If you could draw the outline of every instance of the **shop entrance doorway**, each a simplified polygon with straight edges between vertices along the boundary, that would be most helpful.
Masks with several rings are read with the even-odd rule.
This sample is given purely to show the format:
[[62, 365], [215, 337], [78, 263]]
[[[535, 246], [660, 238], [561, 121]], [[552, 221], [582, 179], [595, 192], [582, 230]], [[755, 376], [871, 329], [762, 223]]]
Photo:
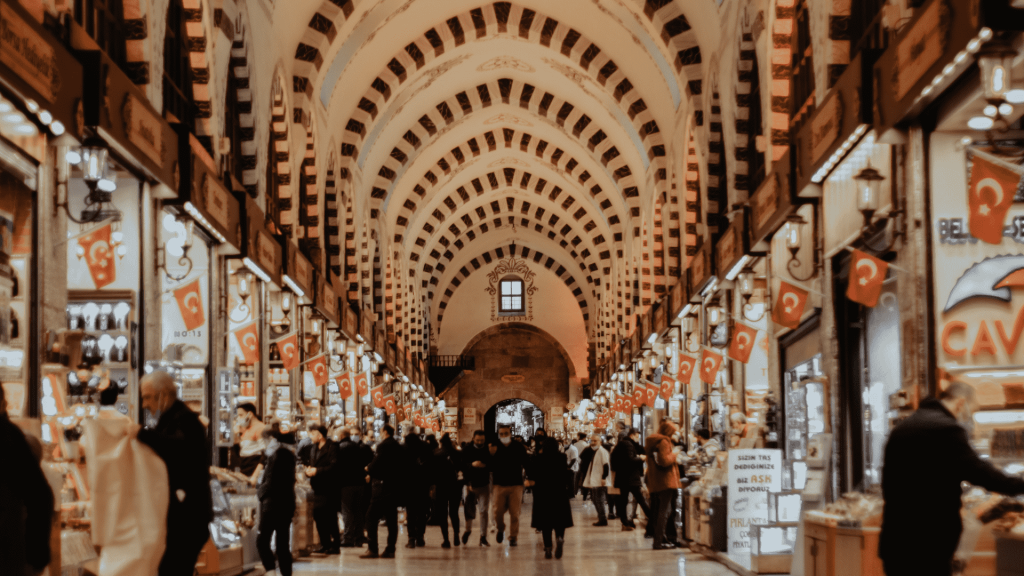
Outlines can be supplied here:
[[484, 415], [484, 428], [489, 438], [496, 438], [498, 425], [511, 425], [513, 436], [521, 436], [527, 440], [534, 435], [537, 430], [544, 426], [544, 413], [541, 409], [531, 402], [521, 399], [507, 399], [494, 404]]

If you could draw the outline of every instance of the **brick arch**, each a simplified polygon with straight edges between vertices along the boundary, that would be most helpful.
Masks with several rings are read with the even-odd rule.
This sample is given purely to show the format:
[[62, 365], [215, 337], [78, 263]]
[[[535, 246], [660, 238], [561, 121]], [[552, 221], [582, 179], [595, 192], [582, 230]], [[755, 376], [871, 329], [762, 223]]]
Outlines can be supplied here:
[[317, 153], [315, 127], [312, 117], [303, 117], [302, 122], [304, 137], [304, 148], [300, 166], [299, 199], [299, 247], [318, 270], [322, 270], [323, 263], [324, 239], [321, 233], [321, 200], [326, 201], [326, 194], [320, 195], [318, 188], [318, 171], [316, 165], [316, 157]]
[[[775, 0], [775, 13], [772, 21], [769, 65], [772, 79], [770, 90], [771, 94], [770, 118], [772, 157], [773, 162], [778, 160], [789, 150], [789, 133], [791, 100], [792, 58], [793, 52], [792, 41], [796, 25], [796, 16], [795, 12], [796, 0]], [[848, 54], [848, 50], [832, 52], [834, 53]], [[844, 2], [836, 2], [832, 7], [838, 7]], [[848, 8], [849, 0], [844, 1]]]
[[[436, 319], [436, 325], [440, 327], [443, 319], [443, 315], [448, 302], [456, 290], [469, 276], [483, 267], [512, 255], [524, 260], [531, 259], [556, 275], [574, 295], [583, 316], [585, 326], [589, 321], [589, 299], [574, 274], [552, 258], [537, 250], [524, 246], [517, 245], [515, 251], [506, 247], [499, 247], [482, 253], [459, 270], [440, 294], [437, 309], [431, 311], [432, 317]], [[427, 294], [427, 301], [433, 304], [435, 300], [435, 293], [432, 287]]]
[[[375, 175], [371, 185], [371, 197], [383, 202], [389, 197], [398, 177], [416, 156], [424, 151], [455, 126], [476, 116], [488, 114], [490, 105], [499, 102], [505, 104], [518, 103], [520, 108], [541, 121], [551, 123], [564, 132], [569, 140], [575, 139], [583, 147], [589, 149], [594, 160], [601, 163], [622, 193], [628, 207], [639, 207], [639, 190], [641, 182], [620, 151], [612, 142], [609, 133], [615, 134], [585, 113], [578, 105], [567, 99], [513, 78], [498, 78], [453, 94], [439, 102], [408, 127]], [[495, 147], [512, 147], [504, 130], [516, 130], [510, 126], [526, 126], [530, 122], [511, 113], [501, 114], [494, 112], [495, 116], [484, 122], [498, 121], [493, 132]], [[342, 141], [357, 137], [360, 141], [371, 127], [351, 118], [346, 125]], [[350, 151], [349, 161], [357, 154], [356, 147], [347, 148], [343, 142], [343, 154]], [[490, 142], [482, 141], [478, 145], [490, 148]], [[586, 177], [591, 177], [589, 171], [584, 170]], [[548, 143], [542, 153], [552, 145]], [[565, 158], [566, 166], [571, 159]], [[558, 160], [565, 156], [564, 150]]]
[[708, 178], [706, 216], [707, 226], [712, 238], [716, 239], [729, 226], [725, 216], [728, 210], [728, 183], [726, 161], [726, 153], [721, 110], [721, 101], [716, 82], [713, 82], [710, 102], [710, 120], [708, 124]]
[[[567, 192], [557, 185], [538, 177], [535, 186], [520, 187], [521, 181], [534, 178], [531, 173], [519, 168], [504, 168], [470, 180], [468, 187], [475, 192], [472, 197], [464, 185], [442, 201], [449, 214], [436, 207], [421, 225], [421, 229], [414, 244], [410, 249], [412, 259], [417, 262], [422, 254], [421, 250], [439, 240], [445, 247], [458, 239], [464, 230], [473, 228], [476, 224], [507, 215], [532, 214], [552, 227], [560, 226], [562, 236], [568, 237], [574, 247], [588, 238], [595, 247], [607, 240], [622, 241], [622, 234], [612, 223], [610, 239], [604, 236], [610, 232], [603, 222], [599, 225], [585, 203], [578, 203], [571, 190]], [[522, 192], [531, 192], [539, 198], [522, 198]], [[489, 194], [482, 192], [485, 181]]]
[[[659, 167], [664, 168], [665, 146], [664, 139], [656, 122], [625, 73], [597, 43], [567, 25], [536, 11], [507, 2], [494, 2], [458, 14], [439, 23], [397, 52], [367, 89], [351, 119], [367, 125], [371, 124], [392, 94], [414, 75], [409, 72], [420, 70], [429, 61], [466, 43], [515, 30], [518, 37], [555, 51], [579, 67], [607, 92], [629, 116], [644, 143], [646, 153]], [[355, 0], [338, 0], [342, 7], [335, 5], [322, 13], [318, 11], [311, 20], [307, 31], [296, 52], [294, 90], [304, 95], [304, 106], [309, 107], [313, 88], [324, 62], [323, 55], [337, 35], [337, 27], [354, 12]], [[352, 135], [345, 143], [354, 156], [366, 132]]]
[[[287, 99], [283, 80], [279, 75], [275, 74], [271, 89], [270, 141], [268, 163], [274, 163], [273, 172], [276, 181], [266, 183], [268, 204], [274, 201], [279, 217], [280, 232], [287, 238], [291, 238], [294, 231], [296, 206], [292, 180], [290, 153], [289, 126]], [[268, 209], [268, 216], [272, 213]]]
[[258, 197], [257, 150], [255, 116], [253, 109], [252, 71], [250, 65], [254, 58], [250, 57], [250, 46], [246, 43], [247, 37], [246, 22], [243, 18], [243, 11], [240, 10], [233, 27], [233, 34], [229, 65], [233, 69], [235, 85], [227, 88], [236, 91], [238, 115], [237, 121], [240, 135], [239, 150], [242, 167], [242, 183], [248, 195], [254, 199]]
[[[515, 322], [511, 322], [492, 326], [482, 331], [471, 339], [463, 349], [462, 354], [468, 354], [477, 343], [491, 336], [517, 330], [533, 333], [541, 336], [550, 342], [559, 352], [566, 363], [570, 380], [577, 377], [574, 364], [568, 353], [558, 340], [541, 328], [530, 324]], [[491, 403], [490, 407], [504, 399], [514, 399], [523, 394], [534, 396], [534, 399], [524, 397], [523, 399], [542, 407], [543, 400], [528, 391], [520, 390], [514, 390], [511, 386], [504, 392], [500, 391], [502, 387], [496, 387], [497, 396], [508, 395], [511, 391], [514, 395], [507, 398], [501, 398]]]
[[642, 6], [643, 13], [656, 29], [660, 29], [660, 39], [674, 56], [673, 63], [676, 74], [683, 83], [698, 125], [703, 125], [702, 95], [703, 91], [703, 77], [702, 56], [697, 37], [692, 25], [683, 12], [680, 2], [672, 0], [631, 0], [638, 8]]
[[685, 211], [683, 244], [684, 248], [684, 257], [680, 259], [681, 266], [688, 268], [693, 257], [702, 244], [704, 233], [704, 218], [701, 191], [699, 159], [697, 149], [695, 134], [697, 126], [693, 122], [689, 129], [689, 137], [686, 145], [684, 178], [685, 182]]
[[734, 156], [734, 190], [750, 193], [749, 156], [751, 152], [750, 148], [756, 146], [755, 136], [759, 127], [751, 123], [751, 109], [755, 106], [761, 107], [760, 99], [756, 102], [752, 100], [753, 85], [760, 82], [759, 73], [755, 65], [757, 62], [754, 38], [749, 26], [745, 24], [746, 12], [740, 19], [739, 39], [737, 65], [737, 81], [735, 87], [735, 144], [733, 148]]
[[[439, 279], [439, 274], [443, 274], [453, 263], [457, 255], [478, 239], [483, 239], [485, 234], [492, 230], [506, 230], [512, 223], [501, 217], [492, 228], [491, 223], [485, 222], [474, 228], [467, 231], [466, 236], [469, 240], [465, 242], [460, 238], [445, 250], [443, 254], [433, 247], [428, 255], [434, 262], [424, 262], [422, 271], [418, 276], [421, 280], [421, 286], [425, 287], [438, 285]], [[546, 237], [550, 241], [557, 242], [560, 248], [570, 255], [573, 261], [587, 278], [588, 283], [593, 283], [591, 274], [597, 274], [599, 269], [590, 247], [585, 247], [581, 252], [577, 252], [576, 247], [563, 238], [559, 240], [554, 230], [531, 218], [520, 218], [517, 225]]]
[[[560, 147], [534, 135], [530, 130], [522, 128], [496, 127], [473, 137], [444, 153], [417, 181], [406, 196], [393, 198], [393, 202], [403, 202], [396, 218], [395, 242], [402, 242], [409, 222], [419, 206], [412, 194], [422, 199], [433, 198], [436, 190], [446, 186], [477, 159], [492, 155], [508, 154], [532, 156], [546, 163], [587, 189], [594, 201], [599, 204], [617, 234], [622, 232], [621, 219], [608, 192], [604, 190], [581, 161]], [[615, 165], [608, 166], [620, 154], [615, 147], [606, 147], [600, 157], [602, 165], [614, 173]], [[602, 131], [589, 139], [588, 147], [592, 149], [605, 140]], [[547, 182], [537, 191], [540, 179], [535, 180], [531, 178], [531, 182], [538, 193], [543, 193]], [[461, 198], [470, 194], [464, 186], [457, 191]], [[484, 181], [480, 179], [480, 188], [485, 188]], [[632, 194], [637, 190], [633, 187], [628, 193]], [[480, 192], [473, 183], [475, 194]]]
[[336, 178], [337, 160], [334, 146], [329, 146], [327, 168], [325, 176], [323, 232], [325, 252], [325, 262], [327, 267], [344, 282], [343, 269], [347, 255], [342, 254], [344, 237], [342, 232], [344, 223], [345, 200], [340, 192]]

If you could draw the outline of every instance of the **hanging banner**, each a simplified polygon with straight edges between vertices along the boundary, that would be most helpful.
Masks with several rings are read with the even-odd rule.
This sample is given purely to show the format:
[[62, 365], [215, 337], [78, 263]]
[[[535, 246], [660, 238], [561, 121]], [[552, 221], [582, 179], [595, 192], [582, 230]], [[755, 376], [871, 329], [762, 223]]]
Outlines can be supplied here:
[[325, 354], [321, 354], [306, 362], [306, 370], [312, 374], [316, 386], [323, 386], [329, 381], [329, 373], [327, 363], [327, 357]]
[[191, 331], [196, 329], [205, 324], [205, 317], [199, 278], [181, 287], [174, 290], [174, 296], [177, 302], [179, 310], [182, 316], [186, 330]]
[[107, 224], [78, 239], [78, 243], [83, 251], [83, 255], [96, 288], [100, 289], [116, 281], [116, 273], [114, 253], [111, 246], [111, 225]]
[[793, 330], [799, 326], [808, 297], [808, 292], [785, 281], [781, 281], [778, 296], [772, 310], [772, 319], [775, 323]]
[[393, 394], [388, 394], [390, 395], [385, 396], [383, 400], [384, 408], [387, 414], [391, 415], [395, 414], [397, 409], [395, 399]]
[[1019, 167], [1012, 167], [1008, 163], [989, 160], [986, 156], [980, 153], [968, 154], [970, 177], [968, 192], [969, 224], [971, 234], [984, 242], [997, 245], [1002, 242], [1007, 214], [1017, 192], [1021, 178], [1021, 171]]
[[877, 305], [888, 270], [888, 263], [861, 251], [854, 249], [852, 253], [852, 257], [850, 265], [849, 283], [846, 295], [850, 300], [872, 308]]
[[243, 357], [243, 365], [254, 365], [259, 359], [260, 353], [259, 336], [256, 322], [254, 320], [233, 332], [237, 344]]
[[728, 356], [733, 359], [745, 364], [748, 363], [758, 335], [758, 330], [745, 324], [737, 321], [735, 324], [732, 341], [728, 350]]
[[383, 386], [379, 386], [372, 389], [372, 402], [376, 408], [384, 408], [384, 401]]
[[642, 383], [639, 382], [634, 385], [634, 390], [632, 396], [632, 405], [638, 407], [643, 406], [646, 402], [646, 386]]
[[707, 348], [702, 352], [700, 379], [704, 382], [710, 384], [714, 384], [717, 375], [723, 360], [722, 355], [714, 352]]
[[352, 386], [350, 374], [346, 372], [337, 378], [336, 379], [341, 399], [346, 400], [352, 395]]
[[356, 392], [359, 397], [365, 397], [368, 393], [369, 390], [368, 387], [367, 377], [365, 373], [361, 372], [356, 375], [355, 380]]
[[752, 524], [768, 524], [768, 492], [781, 492], [782, 468], [781, 450], [771, 449], [731, 449], [728, 453], [728, 480], [727, 503], [728, 507], [727, 542], [728, 556], [745, 568], [750, 569], [750, 543], [748, 535]]
[[679, 354], [679, 369], [677, 373], [677, 378], [683, 386], [689, 385], [692, 378], [692, 375], [697, 362], [695, 357], [685, 354]]
[[671, 396], [673, 395], [674, 389], [674, 383], [672, 379], [665, 375], [663, 375], [661, 380], [660, 391], [660, 396], [666, 401], [670, 400]]
[[298, 345], [297, 332], [293, 331], [287, 336], [275, 342], [285, 370], [289, 371], [298, 367], [300, 363], [300, 359]]

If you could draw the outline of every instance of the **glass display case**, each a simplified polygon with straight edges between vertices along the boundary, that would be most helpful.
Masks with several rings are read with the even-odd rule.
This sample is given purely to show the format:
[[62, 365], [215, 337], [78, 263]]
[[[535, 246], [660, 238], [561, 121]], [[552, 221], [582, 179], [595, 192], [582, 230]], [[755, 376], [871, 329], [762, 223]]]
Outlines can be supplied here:
[[69, 290], [66, 311], [67, 329], [77, 332], [80, 337], [81, 365], [93, 366], [90, 372], [72, 369], [66, 372], [67, 398], [69, 404], [88, 403], [91, 396], [97, 392], [102, 381], [109, 378], [110, 384], [119, 387], [117, 410], [133, 419], [137, 417], [137, 406], [133, 405], [132, 399], [137, 397], [136, 354], [134, 347], [138, 327], [135, 315], [135, 292], [114, 290], [94, 291]]
[[791, 569], [792, 558], [798, 537], [798, 522], [785, 522], [769, 525], [761, 525], [755, 524], [750, 527], [751, 565], [751, 571], [758, 574], [789, 573]]
[[811, 360], [785, 373], [786, 388], [788, 391], [786, 395], [785, 418], [786, 425], [785, 436], [785, 459], [790, 460], [804, 460], [807, 456], [809, 439], [825, 431], [825, 388], [820, 366], [820, 355]]

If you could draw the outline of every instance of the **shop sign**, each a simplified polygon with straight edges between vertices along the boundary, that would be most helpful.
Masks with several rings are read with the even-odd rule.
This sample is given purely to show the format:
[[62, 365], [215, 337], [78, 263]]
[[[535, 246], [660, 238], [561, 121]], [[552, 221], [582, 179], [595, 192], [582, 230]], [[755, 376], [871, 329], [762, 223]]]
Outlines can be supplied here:
[[691, 288], [693, 292], [689, 295], [691, 299], [697, 298], [700, 292], [706, 285], [712, 274], [712, 270], [710, 248], [710, 242], [705, 242], [702, 246], [696, 253], [693, 258], [690, 265], [691, 279], [692, 283]]
[[762, 252], [767, 252], [767, 246], [760, 244], [776, 231], [788, 215], [792, 208], [790, 156], [792, 151], [788, 150], [778, 162], [773, 163], [772, 170], [759, 187], [751, 196], [748, 202], [750, 209], [750, 228], [748, 232], [748, 244], [751, 250]]
[[257, 261], [265, 270], [270, 270], [276, 267], [277, 253], [279, 249], [279, 244], [266, 232], [261, 230], [257, 234], [257, 241], [256, 245], [257, 251]]
[[362, 315], [357, 311], [347, 307], [344, 311], [344, 329], [349, 338], [354, 338], [359, 332], [360, 317]]
[[668, 302], [664, 300], [657, 304], [655, 304], [653, 308], [654, 311], [653, 316], [653, 331], [661, 334], [668, 328], [668, 313], [667, 315]]
[[364, 311], [360, 312], [360, 327], [359, 334], [363, 337], [365, 342], [372, 345], [375, 341], [374, 336], [375, 331], [374, 326], [375, 323], [371, 314]]
[[950, 9], [946, 1], [936, 1], [922, 11], [921, 15], [902, 38], [896, 43], [896, 64], [892, 73], [893, 88], [897, 100], [902, 100], [916, 84], [942, 56], [946, 48], [950, 23]]
[[744, 243], [746, 237], [744, 224], [745, 222], [745, 213], [735, 218], [734, 218], [730, 226], [719, 239], [716, 249], [716, 266], [719, 273], [724, 274], [728, 273], [737, 262], [739, 262], [746, 252], [746, 247]]
[[212, 164], [212, 160], [194, 135], [188, 132], [186, 127], [178, 125], [180, 149], [179, 157], [191, 159], [181, 166], [181, 187], [177, 201], [171, 204], [190, 203], [193, 208], [201, 213], [205, 221], [200, 221], [201, 225], [222, 236], [232, 248], [240, 248], [240, 213], [238, 200], [221, 183]]
[[467, 426], [473, 425], [477, 425], [477, 413], [476, 408], [466, 407], [462, 409], [463, 411], [463, 424]]
[[125, 98], [121, 113], [127, 138], [145, 154], [158, 165], [162, 165], [164, 160], [163, 142], [161, 133], [163, 122], [162, 118], [154, 114], [148, 106], [144, 106], [140, 100], [135, 95], [128, 93]]
[[62, 87], [60, 69], [55, 49], [29, 22], [16, 13], [14, 8], [4, 3], [0, 3], [0, 61], [38, 92], [46, 101], [52, 103]]
[[746, 568], [750, 569], [750, 540], [748, 536], [752, 524], [768, 524], [768, 493], [782, 491], [782, 457], [781, 450], [769, 449], [730, 449], [728, 453], [727, 530], [727, 549], [729, 557]]
[[679, 280], [672, 289], [669, 296], [669, 308], [668, 313], [673, 321], [685, 305], [687, 277], [688, 270]]
[[811, 122], [811, 151], [812, 163], [817, 163], [838, 139], [842, 125], [843, 111], [842, 93], [834, 92], [827, 102], [821, 106]]
[[327, 283], [326, 277], [321, 274], [317, 274], [316, 287], [316, 307], [329, 323], [336, 325], [339, 323], [338, 314], [338, 297], [332, 286]]

